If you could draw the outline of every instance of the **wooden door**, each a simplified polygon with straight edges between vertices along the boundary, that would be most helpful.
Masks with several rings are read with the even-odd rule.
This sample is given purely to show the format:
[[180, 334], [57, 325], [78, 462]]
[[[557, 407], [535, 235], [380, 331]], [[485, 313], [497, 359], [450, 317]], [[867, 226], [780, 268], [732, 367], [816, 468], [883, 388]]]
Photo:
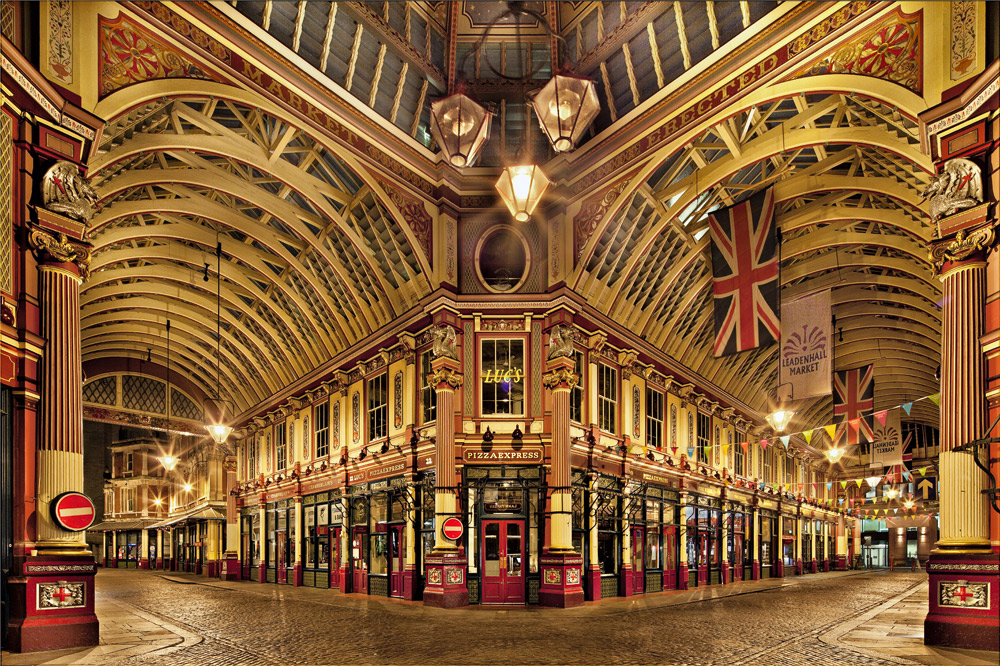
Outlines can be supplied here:
[[633, 579], [633, 594], [643, 594], [645, 585], [644, 556], [645, 537], [644, 528], [640, 527], [631, 527], [631, 534], [632, 559]]
[[332, 588], [340, 588], [340, 542], [341, 528], [337, 527], [330, 529], [328, 537], [329, 539], [329, 586]]
[[712, 536], [711, 532], [699, 532], [699, 550], [698, 585], [703, 586], [708, 584], [708, 572], [710, 567], [711, 545]]
[[351, 591], [364, 594], [368, 594], [368, 560], [367, 553], [368, 547], [367, 528], [363, 527], [355, 527], [352, 536], [352, 572], [353, 578]]
[[732, 566], [732, 580], [743, 580], [743, 568], [744, 538], [744, 534], [733, 534], [733, 550], [732, 555], [733, 559]]
[[390, 582], [390, 597], [404, 597], [405, 534], [405, 525], [391, 525], [389, 533], [389, 555], [388, 559]]
[[482, 574], [482, 604], [503, 604], [524, 603], [525, 596], [524, 557], [524, 521], [483, 520], [481, 532]]
[[250, 574], [253, 557], [253, 554], [251, 548], [251, 538], [249, 533], [244, 533], [242, 536], [242, 546], [241, 550], [242, 554], [242, 576], [244, 580], [250, 579]]
[[287, 538], [285, 532], [276, 532], [276, 580], [280, 584], [287, 584], [287, 571], [286, 567], [287, 561]]
[[677, 543], [676, 526], [663, 526], [663, 556], [664, 578], [663, 589], [676, 589], [677, 581]]

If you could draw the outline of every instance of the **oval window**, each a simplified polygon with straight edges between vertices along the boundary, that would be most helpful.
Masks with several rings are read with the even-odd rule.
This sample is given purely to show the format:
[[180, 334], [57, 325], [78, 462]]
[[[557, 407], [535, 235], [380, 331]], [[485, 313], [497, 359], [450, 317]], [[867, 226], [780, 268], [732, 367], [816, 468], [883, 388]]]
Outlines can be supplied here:
[[482, 282], [489, 291], [500, 293], [513, 291], [520, 287], [527, 274], [529, 265], [527, 244], [523, 236], [509, 227], [501, 226], [490, 230], [481, 238], [477, 252], [477, 271]]

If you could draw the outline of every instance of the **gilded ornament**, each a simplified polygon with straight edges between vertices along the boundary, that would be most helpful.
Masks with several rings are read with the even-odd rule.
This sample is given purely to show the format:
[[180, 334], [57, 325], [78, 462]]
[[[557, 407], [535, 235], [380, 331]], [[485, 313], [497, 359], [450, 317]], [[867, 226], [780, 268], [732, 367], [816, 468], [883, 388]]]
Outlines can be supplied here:
[[428, 385], [435, 388], [445, 383], [454, 389], [460, 388], [463, 384], [463, 379], [462, 375], [449, 368], [439, 368], [429, 375]]
[[436, 358], [450, 358], [458, 361], [457, 348], [457, 335], [455, 329], [450, 326], [442, 325], [431, 329], [433, 342], [432, 347], [432, 355]]
[[562, 386], [565, 386], [571, 389], [579, 383], [579, 375], [566, 368], [559, 368], [548, 372], [542, 376], [542, 382], [544, 387], [552, 389]]
[[29, 234], [29, 243], [36, 250], [46, 252], [57, 261], [76, 264], [83, 279], [89, 278], [89, 266], [91, 259], [91, 250], [88, 246], [70, 241], [65, 234], [60, 233], [57, 237], [41, 229], [32, 228]]
[[564, 325], [556, 325], [550, 330], [549, 345], [547, 359], [552, 359], [560, 357], [572, 357], [575, 350], [571, 327]]
[[983, 197], [981, 171], [978, 165], [966, 159], [958, 158], [947, 161], [943, 171], [932, 179], [921, 194], [924, 199], [930, 198], [930, 215], [935, 221], [964, 209], [975, 206], [983, 202]]
[[42, 190], [43, 205], [48, 210], [66, 215], [87, 225], [93, 215], [99, 196], [90, 184], [90, 180], [82, 177], [77, 166], [70, 161], [60, 160], [50, 167], [43, 177]]
[[938, 270], [946, 261], [962, 261], [974, 253], [988, 248], [994, 243], [995, 233], [993, 227], [984, 227], [967, 234], [965, 230], [959, 230], [954, 240], [944, 244], [934, 246], [929, 254], [929, 259]]

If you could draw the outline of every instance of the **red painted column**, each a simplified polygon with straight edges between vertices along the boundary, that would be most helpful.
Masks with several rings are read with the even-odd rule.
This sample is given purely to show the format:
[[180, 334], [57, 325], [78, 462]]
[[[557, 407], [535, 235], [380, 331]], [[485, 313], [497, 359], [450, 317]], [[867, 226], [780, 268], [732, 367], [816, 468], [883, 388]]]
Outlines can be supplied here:
[[96, 566], [83, 532], [63, 529], [51, 514], [51, 504], [60, 494], [70, 491], [83, 492], [83, 448], [80, 304], [81, 267], [86, 270], [86, 248], [36, 228], [30, 231], [29, 242], [42, 258], [39, 267], [40, 333], [46, 342], [40, 371], [38, 429], [35, 444], [35, 474], [33, 491], [37, 504], [33, 515], [36, 538], [32, 549], [16, 562], [16, 569], [9, 580], [11, 593], [11, 618], [8, 638], [11, 651], [27, 652], [99, 644], [99, 626], [94, 610], [94, 578]]
[[547, 365], [548, 371], [543, 377], [543, 384], [551, 390], [552, 404], [552, 437], [550, 475], [549, 484], [551, 491], [550, 537], [541, 557], [541, 570], [542, 578], [539, 593], [539, 603], [544, 606], [571, 607], [584, 603], [584, 593], [582, 585], [583, 557], [572, 548], [572, 506], [570, 444], [570, 392], [580, 379], [574, 372], [575, 362], [573, 357], [564, 355], [549, 359]]

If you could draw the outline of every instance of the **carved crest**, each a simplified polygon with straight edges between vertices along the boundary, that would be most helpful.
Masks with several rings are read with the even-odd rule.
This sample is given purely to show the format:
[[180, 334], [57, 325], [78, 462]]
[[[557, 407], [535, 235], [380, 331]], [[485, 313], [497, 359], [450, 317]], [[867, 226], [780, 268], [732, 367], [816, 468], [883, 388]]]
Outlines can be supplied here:
[[552, 359], [560, 357], [572, 357], [575, 351], [571, 327], [564, 325], [556, 325], [550, 330], [549, 345], [547, 359]]
[[931, 180], [922, 193], [923, 198], [930, 198], [930, 214], [933, 220], [937, 220], [983, 202], [981, 170], [976, 164], [966, 159], [958, 158], [947, 161], [943, 171]]
[[87, 225], [92, 217], [99, 197], [87, 178], [82, 177], [77, 166], [70, 161], [60, 160], [50, 167], [43, 177], [42, 190], [43, 205], [46, 209], [69, 216]]
[[436, 358], [444, 357], [458, 360], [457, 351], [457, 335], [455, 329], [450, 326], [442, 325], [431, 329], [433, 342], [432, 347], [432, 355]]

